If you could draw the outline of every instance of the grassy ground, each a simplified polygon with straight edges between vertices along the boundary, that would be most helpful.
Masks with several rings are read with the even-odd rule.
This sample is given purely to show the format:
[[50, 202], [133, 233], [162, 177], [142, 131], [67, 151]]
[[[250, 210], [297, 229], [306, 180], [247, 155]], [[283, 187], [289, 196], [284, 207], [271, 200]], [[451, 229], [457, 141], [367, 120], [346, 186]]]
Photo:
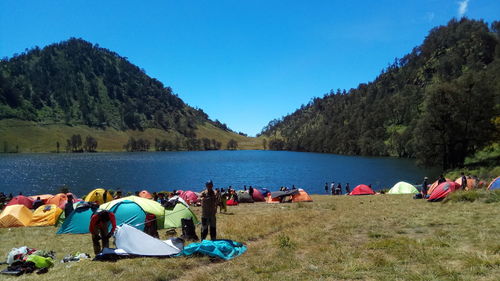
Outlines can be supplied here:
[[[259, 203], [229, 207], [229, 213], [218, 215], [218, 226], [220, 238], [227, 238], [245, 243], [248, 247], [247, 253], [228, 262], [214, 262], [205, 257], [188, 257], [167, 259], [145, 258], [122, 260], [115, 263], [85, 261], [78, 263], [63, 264], [59, 263], [46, 274], [17, 277], [0, 277], [5, 280], [94, 280], [98, 278], [104, 280], [343, 280], [497, 280], [500, 275], [500, 203], [429, 203], [406, 196], [394, 195], [379, 195], [377, 196], [351, 197], [313, 196], [314, 203], [273, 204]], [[55, 250], [59, 259], [66, 254], [77, 251], [92, 252], [90, 235], [56, 235], [53, 227], [0, 229], [0, 254], [6, 255], [11, 248], [25, 245], [40, 249]], [[163, 229], [160, 236], [165, 237]]]
[[[65, 151], [66, 140], [74, 134], [80, 134], [84, 140], [86, 136], [90, 135], [97, 139], [98, 143], [97, 150], [101, 152], [112, 151], [124, 151], [123, 146], [128, 140], [131, 137], [147, 139], [154, 145], [155, 138], [171, 140], [170, 141], [175, 142], [175, 138], [179, 135], [177, 132], [166, 131], [158, 129], [147, 129], [143, 131], [132, 131], [134, 130], [120, 131], [109, 128], [105, 130], [97, 129], [84, 126], [48, 125], [41, 125], [34, 122], [8, 119], [10, 120], [0, 120], [0, 152], [4, 152], [4, 144], [7, 143], [7, 152], [14, 152], [17, 150], [20, 152], [52, 152], [56, 151], [56, 142], [60, 143], [60, 151]], [[222, 143], [223, 150], [230, 139], [235, 139], [238, 143], [238, 149], [262, 149], [262, 139], [245, 137], [237, 134], [224, 131], [210, 124], [207, 123], [202, 126], [198, 126], [196, 133], [198, 138], [206, 137], [210, 139], [215, 139]]]

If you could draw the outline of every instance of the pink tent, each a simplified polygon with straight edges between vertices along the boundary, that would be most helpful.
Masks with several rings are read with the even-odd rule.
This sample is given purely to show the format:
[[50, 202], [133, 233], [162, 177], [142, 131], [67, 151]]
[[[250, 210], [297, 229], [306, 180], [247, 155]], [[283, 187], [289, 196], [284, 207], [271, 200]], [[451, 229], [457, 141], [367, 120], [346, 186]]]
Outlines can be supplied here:
[[256, 188], [253, 189], [253, 194], [252, 196], [254, 201], [259, 202], [264, 202], [266, 201], [265, 198], [260, 191]]
[[198, 196], [192, 191], [182, 191], [179, 196], [183, 199], [189, 204], [193, 204], [197, 202], [198, 202]]

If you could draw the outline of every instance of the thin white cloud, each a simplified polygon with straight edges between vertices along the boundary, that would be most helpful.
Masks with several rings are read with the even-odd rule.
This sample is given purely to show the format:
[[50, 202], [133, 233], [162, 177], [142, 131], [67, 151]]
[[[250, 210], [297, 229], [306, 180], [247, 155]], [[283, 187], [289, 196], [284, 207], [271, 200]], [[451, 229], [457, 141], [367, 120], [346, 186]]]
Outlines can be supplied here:
[[468, 8], [469, 0], [463, 0], [458, 2], [459, 7], [458, 8], [458, 14], [459, 18], [462, 18], [465, 14], [466, 13]]

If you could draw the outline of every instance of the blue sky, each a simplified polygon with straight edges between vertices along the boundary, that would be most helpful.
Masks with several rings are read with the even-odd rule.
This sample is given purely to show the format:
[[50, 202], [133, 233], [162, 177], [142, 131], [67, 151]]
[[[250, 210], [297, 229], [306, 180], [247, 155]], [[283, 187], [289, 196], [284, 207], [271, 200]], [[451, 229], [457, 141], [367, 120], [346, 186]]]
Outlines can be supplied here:
[[201, 108], [213, 119], [219, 119], [233, 129], [253, 135], [259, 132], [270, 120], [290, 113], [314, 97], [321, 96], [333, 89], [350, 89], [361, 83], [371, 81], [396, 57], [402, 57], [422, 42], [432, 27], [445, 24], [452, 18], [464, 16], [487, 21], [500, 20], [500, 0], [441, 1], [433, 0], [409, 1], [322, 1], [226, 0], [196, 1], [192, 0], [162, 1], [103, 1], [79, 0], [47, 1], [1, 0], [0, 5], [0, 57], [8, 57], [37, 45], [41, 47], [73, 37], [79, 37], [119, 53], [174, 90], [189, 105]]

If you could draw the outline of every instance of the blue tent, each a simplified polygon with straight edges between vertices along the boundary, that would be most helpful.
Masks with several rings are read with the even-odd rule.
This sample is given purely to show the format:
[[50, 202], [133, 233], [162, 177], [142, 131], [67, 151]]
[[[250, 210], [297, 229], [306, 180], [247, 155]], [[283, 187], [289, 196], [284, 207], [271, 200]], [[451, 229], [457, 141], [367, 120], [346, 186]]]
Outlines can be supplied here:
[[500, 189], [500, 177], [498, 177], [492, 181], [488, 187], [488, 189], [492, 190], [495, 189]]
[[112, 206], [109, 211], [115, 214], [116, 220], [116, 225], [128, 224], [142, 231], [144, 230], [144, 225], [146, 217], [146, 214], [142, 208], [136, 203], [132, 201], [128, 200], [124, 200]]
[[78, 206], [74, 210], [67, 218], [65, 218], [64, 222], [57, 232], [57, 234], [65, 234], [69, 233], [76, 234], [82, 234], [89, 233], [89, 227], [91, 216], [95, 213], [97, 209], [97, 205], [92, 205], [86, 202], [78, 202]]

